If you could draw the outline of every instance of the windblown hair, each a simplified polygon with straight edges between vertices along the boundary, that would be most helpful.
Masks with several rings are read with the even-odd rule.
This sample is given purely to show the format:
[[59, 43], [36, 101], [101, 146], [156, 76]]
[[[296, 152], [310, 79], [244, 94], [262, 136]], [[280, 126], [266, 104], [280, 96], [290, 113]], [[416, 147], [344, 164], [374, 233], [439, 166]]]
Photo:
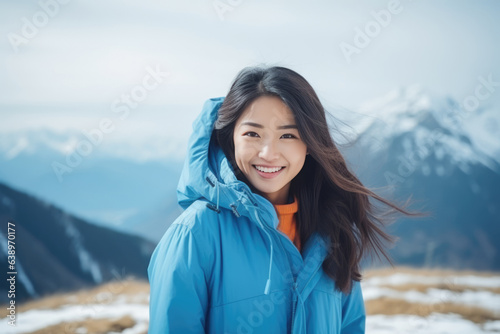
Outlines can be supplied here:
[[220, 146], [233, 167], [238, 178], [253, 188], [238, 169], [235, 160], [235, 151], [233, 139], [234, 128], [237, 120], [252, 101], [262, 96], [275, 96], [281, 99], [294, 114], [299, 133], [309, 152], [302, 169], [292, 181], [290, 190], [298, 200], [297, 227], [303, 246], [313, 233], [317, 232], [330, 240], [329, 251], [322, 265], [326, 274], [336, 282], [336, 288], [348, 294], [352, 286], [351, 281], [361, 281], [360, 263], [366, 252], [391, 261], [384, 247], [394, 239], [383, 230], [385, 222], [379, 212], [379, 205], [375, 206], [369, 199], [374, 199], [385, 206], [391, 212], [410, 213], [381, 197], [365, 187], [347, 166], [346, 162], [333, 140], [327, 123], [325, 111], [318, 97], [310, 84], [298, 73], [283, 67], [249, 67], [243, 69], [236, 77], [223, 103], [220, 108], [213, 137]]

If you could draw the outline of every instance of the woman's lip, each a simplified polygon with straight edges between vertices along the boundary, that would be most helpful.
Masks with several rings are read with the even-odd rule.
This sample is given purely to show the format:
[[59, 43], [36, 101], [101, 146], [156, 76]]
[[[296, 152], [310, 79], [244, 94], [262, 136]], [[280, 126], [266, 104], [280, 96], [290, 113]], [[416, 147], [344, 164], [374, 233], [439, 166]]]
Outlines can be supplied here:
[[281, 165], [275, 166], [269, 165], [257, 164], [252, 165], [255, 167], [256, 166], [268, 168], [286, 168], [283, 166], [279, 166]]
[[[262, 177], [268, 179], [270, 179], [278, 176], [286, 167], [280, 166], [270, 167], [263, 165], [252, 165], [257, 173]], [[282, 168], [276, 172], [273, 172], [269, 173], [263, 172], [257, 169], [256, 166], [260, 166], [268, 168]]]

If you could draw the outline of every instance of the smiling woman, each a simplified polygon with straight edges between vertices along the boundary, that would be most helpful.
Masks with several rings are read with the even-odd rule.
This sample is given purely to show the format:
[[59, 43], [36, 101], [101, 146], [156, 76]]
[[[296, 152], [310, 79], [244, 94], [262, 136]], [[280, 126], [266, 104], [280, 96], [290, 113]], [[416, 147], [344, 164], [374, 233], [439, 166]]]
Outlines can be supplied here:
[[149, 333], [364, 333], [365, 313], [360, 284], [360, 262], [364, 254], [372, 252], [384, 254], [383, 243], [391, 239], [382, 229], [382, 225], [369, 198], [378, 200], [390, 209], [405, 212], [363, 186], [349, 169], [332, 139], [326, 120], [325, 112], [314, 90], [304, 78], [292, 70], [282, 67], [244, 69], [239, 73], [226, 97], [208, 100], [194, 125], [185, 166], [178, 188], [178, 201], [186, 210], [169, 228], [153, 254], [148, 271], [151, 285]]
[[236, 124], [234, 132], [235, 160], [238, 167], [250, 183], [273, 204], [286, 204], [288, 198], [290, 183], [300, 171], [304, 165], [307, 147], [300, 138], [293, 114], [290, 110], [279, 98], [272, 96], [262, 96], [251, 103], [245, 110]]

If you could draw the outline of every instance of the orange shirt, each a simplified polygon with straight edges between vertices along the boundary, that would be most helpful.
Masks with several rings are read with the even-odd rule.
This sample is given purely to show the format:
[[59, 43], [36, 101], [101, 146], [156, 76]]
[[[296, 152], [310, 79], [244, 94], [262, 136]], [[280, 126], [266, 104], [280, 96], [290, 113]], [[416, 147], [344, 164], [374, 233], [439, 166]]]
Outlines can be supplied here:
[[290, 239], [295, 245], [299, 251], [301, 250], [300, 237], [296, 227], [296, 214], [298, 210], [298, 203], [297, 198], [294, 198], [294, 202], [289, 204], [278, 205], [274, 205], [275, 208], [278, 214], [279, 222], [277, 229], [287, 235]]

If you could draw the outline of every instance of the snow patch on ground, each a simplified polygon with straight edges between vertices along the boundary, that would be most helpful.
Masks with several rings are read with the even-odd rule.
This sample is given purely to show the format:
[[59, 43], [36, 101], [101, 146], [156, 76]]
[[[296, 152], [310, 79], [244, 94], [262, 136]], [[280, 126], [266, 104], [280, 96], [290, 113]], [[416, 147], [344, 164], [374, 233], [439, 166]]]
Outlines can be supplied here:
[[365, 300], [370, 300], [384, 297], [387, 298], [401, 299], [411, 303], [429, 304], [450, 303], [479, 307], [490, 310], [494, 312], [500, 312], [500, 295], [487, 291], [474, 291], [454, 292], [449, 290], [429, 288], [426, 293], [412, 290], [402, 292], [387, 288], [381, 288], [367, 287], [363, 289], [363, 295]]
[[121, 301], [109, 304], [68, 305], [57, 309], [37, 310], [32, 310], [19, 314], [17, 320], [17, 327], [9, 326], [6, 317], [0, 321], [0, 332], [7, 334], [15, 334], [28, 333], [64, 322], [71, 322], [82, 321], [88, 318], [97, 319], [118, 319], [124, 316], [128, 315], [136, 321], [136, 325], [121, 333], [132, 334], [138, 334], [143, 333], [144, 329], [148, 327], [149, 315], [148, 304], [123, 304]]
[[[401, 273], [396, 273], [388, 276], [375, 276], [367, 279], [362, 284], [365, 301], [381, 298], [394, 298], [410, 302], [429, 305], [439, 303], [454, 303], [466, 306], [474, 306], [490, 310], [498, 316], [500, 312], [500, 295], [488, 290], [481, 290], [481, 288], [499, 288], [500, 276], [476, 276], [472, 275], [450, 276], [436, 276]], [[118, 319], [128, 315], [136, 322], [134, 326], [123, 331], [122, 334], [141, 334], [147, 331], [149, 319], [148, 293], [112, 294], [108, 292], [99, 292], [94, 295], [91, 303], [66, 305], [53, 309], [35, 309], [17, 314], [17, 327], [9, 326], [6, 318], [0, 320], [0, 333], [11, 334], [28, 333], [65, 322], [71, 324], [88, 319]], [[366, 316], [366, 334], [394, 333], [413, 334], [471, 334], [494, 333], [500, 332], [500, 320], [490, 321], [480, 324], [475, 323], [456, 314], [433, 313], [426, 317], [414, 315], [385, 315], [379, 314]], [[414, 290], [398, 291], [394, 287], [409, 284], [429, 285], [428, 289], [424, 292]], [[453, 285], [460, 287], [468, 287], [472, 290], [452, 290]], [[81, 334], [86, 334], [86, 330], [83, 326], [76, 331]], [[78, 301], [68, 296], [65, 300], [69, 303]]]
[[382, 276], [369, 278], [363, 281], [364, 286], [396, 285], [413, 284], [435, 285], [442, 284], [449, 286], [464, 286], [482, 288], [495, 288], [500, 287], [500, 277], [496, 276], [476, 276], [472, 275], [456, 276], [427, 276], [402, 273], [397, 273], [389, 276]]
[[500, 328], [499, 321], [488, 322], [481, 326], [465, 319], [457, 315], [449, 314], [433, 314], [426, 318], [412, 315], [398, 315], [394, 316], [380, 315], [376, 315], [368, 316], [366, 322], [366, 334], [385, 334], [389, 333], [408, 334], [471, 334], [496, 333]]

